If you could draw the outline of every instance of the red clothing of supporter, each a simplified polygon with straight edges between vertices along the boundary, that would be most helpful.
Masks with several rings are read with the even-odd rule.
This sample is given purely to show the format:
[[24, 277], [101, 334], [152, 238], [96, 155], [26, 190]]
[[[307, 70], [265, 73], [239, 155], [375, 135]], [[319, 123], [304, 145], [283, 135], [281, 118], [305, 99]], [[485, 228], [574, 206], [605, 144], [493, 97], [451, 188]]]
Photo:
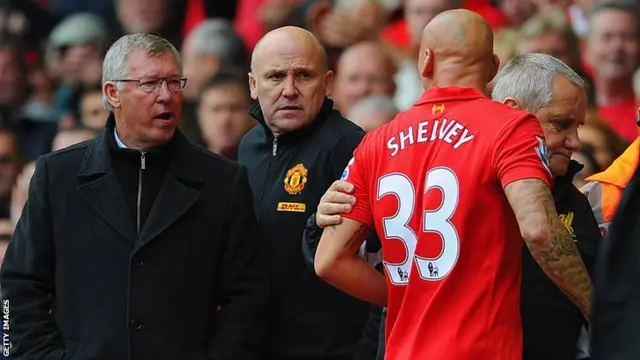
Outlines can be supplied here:
[[187, 7], [187, 13], [186, 13], [182, 31], [183, 37], [188, 36], [193, 29], [199, 25], [202, 21], [206, 20], [206, 14], [204, 4], [204, 0], [188, 0]]
[[411, 109], [397, 116], [395, 120], [367, 134], [343, 174], [343, 178], [354, 185], [355, 207], [345, 217], [375, 228], [381, 238], [389, 292], [386, 334], [387, 342], [385, 358], [390, 360], [435, 359], [513, 360], [522, 358], [522, 335], [519, 306], [521, 275], [521, 254], [523, 243], [517, 222], [503, 191], [506, 185], [517, 180], [536, 177], [550, 186], [552, 181], [542, 131], [538, 120], [533, 116], [492, 101], [473, 88], [433, 88], [425, 93]]
[[640, 135], [637, 124], [637, 110], [638, 106], [634, 96], [623, 101], [607, 105], [598, 105], [598, 112], [618, 135], [630, 143], [631, 143]]
[[[489, 0], [465, 0], [462, 8], [475, 12], [483, 16], [485, 20], [492, 28], [495, 31], [508, 26], [508, 22], [506, 18], [499, 9], [494, 6]], [[381, 34], [382, 38], [387, 41], [402, 49], [410, 51], [412, 46], [410, 36], [407, 27], [406, 19], [401, 19], [391, 23], [381, 30]]]

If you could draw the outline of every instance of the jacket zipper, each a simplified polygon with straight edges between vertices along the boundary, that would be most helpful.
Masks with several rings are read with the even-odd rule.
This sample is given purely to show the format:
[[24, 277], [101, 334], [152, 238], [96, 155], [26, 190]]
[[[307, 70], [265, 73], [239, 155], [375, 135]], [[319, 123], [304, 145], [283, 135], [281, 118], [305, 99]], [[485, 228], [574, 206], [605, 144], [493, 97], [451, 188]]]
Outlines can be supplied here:
[[143, 177], [143, 172], [146, 168], [146, 153], [141, 151], [141, 165], [139, 171], [138, 183], [137, 204], [137, 230], [140, 235], [141, 227], [140, 228], [141, 221], [141, 199], [142, 195]]
[[[268, 185], [269, 177], [270, 173], [273, 162], [277, 154], [277, 138], [273, 138], [272, 152], [272, 156], [269, 162], [269, 164], [265, 178], [265, 183], [267, 183]], [[260, 203], [257, 209], [256, 216], [257, 221], [259, 221], [263, 206], [264, 206], [264, 201], [266, 190], [267, 187], [265, 186], [261, 195], [261, 198]]]

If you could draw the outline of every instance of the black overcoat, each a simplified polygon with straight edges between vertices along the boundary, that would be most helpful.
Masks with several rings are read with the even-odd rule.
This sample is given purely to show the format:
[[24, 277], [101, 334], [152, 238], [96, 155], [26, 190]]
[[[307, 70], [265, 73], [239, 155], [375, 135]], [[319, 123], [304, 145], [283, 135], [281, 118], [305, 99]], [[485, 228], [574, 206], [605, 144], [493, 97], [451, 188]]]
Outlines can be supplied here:
[[265, 303], [268, 289], [266, 275], [262, 269], [254, 235], [255, 223], [251, 192], [244, 168], [188, 142], [181, 133], [176, 132], [168, 172], [144, 227], [138, 236], [113, 168], [109, 147], [113, 130], [107, 127], [95, 139], [39, 158], [30, 188], [28, 200], [7, 251], [1, 273], [2, 297], [10, 303], [10, 339], [13, 344], [12, 359], [181, 360], [240, 360], [257, 358], [256, 350], [264, 334]]

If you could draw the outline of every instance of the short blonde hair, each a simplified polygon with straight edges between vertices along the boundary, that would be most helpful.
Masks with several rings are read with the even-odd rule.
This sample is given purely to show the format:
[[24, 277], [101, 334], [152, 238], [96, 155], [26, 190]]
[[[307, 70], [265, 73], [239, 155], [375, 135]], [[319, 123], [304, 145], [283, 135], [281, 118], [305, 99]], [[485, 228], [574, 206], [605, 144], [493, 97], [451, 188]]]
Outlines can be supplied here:
[[520, 29], [521, 41], [519, 45], [519, 51], [522, 52], [525, 42], [543, 35], [551, 33], [558, 34], [563, 37], [567, 45], [572, 63], [568, 66], [578, 66], [580, 62], [579, 42], [577, 37], [563, 11], [555, 11], [548, 13], [534, 16], [527, 21]]
[[520, 40], [520, 34], [518, 30], [510, 28], [508, 28], [497, 31], [494, 37], [494, 52], [500, 59], [501, 63], [501, 67], [510, 59], [518, 53], [518, 44]]

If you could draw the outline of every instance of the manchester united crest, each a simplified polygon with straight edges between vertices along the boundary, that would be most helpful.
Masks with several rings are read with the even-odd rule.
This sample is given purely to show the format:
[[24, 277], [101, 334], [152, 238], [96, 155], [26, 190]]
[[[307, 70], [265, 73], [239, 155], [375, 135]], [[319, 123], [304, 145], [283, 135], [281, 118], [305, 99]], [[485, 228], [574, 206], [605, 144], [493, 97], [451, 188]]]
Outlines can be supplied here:
[[298, 164], [293, 167], [287, 171], [284, 181], [284, 187], [287, 192], [292, 195], [296, 195], [303, 190], [307, 181], [307, 170], [303, 164]]

